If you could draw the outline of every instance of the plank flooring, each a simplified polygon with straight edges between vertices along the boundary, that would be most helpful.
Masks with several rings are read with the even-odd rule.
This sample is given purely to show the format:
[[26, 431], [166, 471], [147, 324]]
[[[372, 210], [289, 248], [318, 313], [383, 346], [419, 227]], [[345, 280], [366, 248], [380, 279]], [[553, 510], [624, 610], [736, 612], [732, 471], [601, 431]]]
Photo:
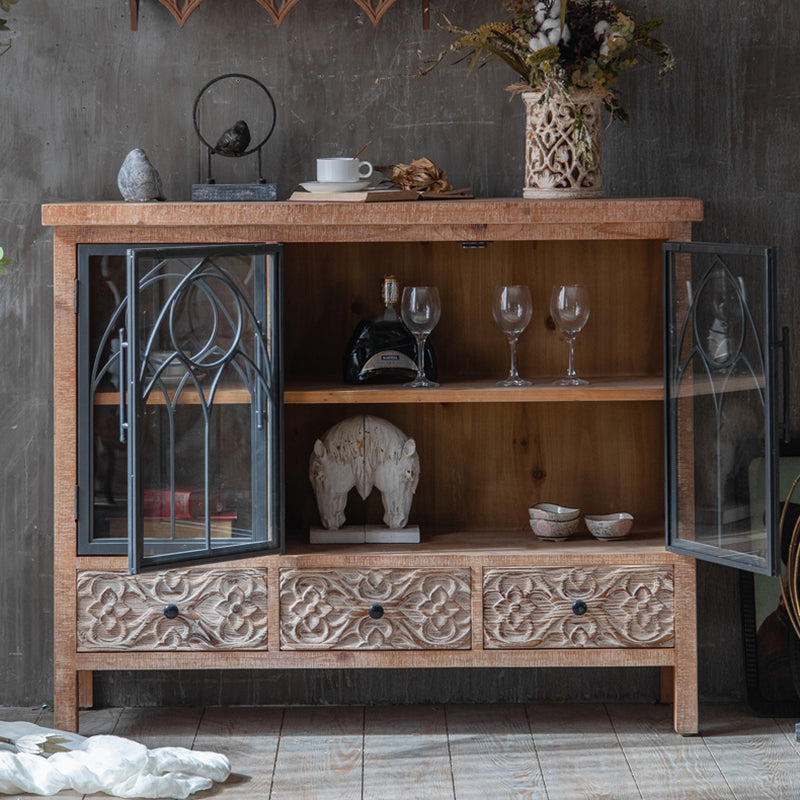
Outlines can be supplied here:
[[[99, 709], [80, 712], [82, 734], [110, 733], [134, 739], [152, 747], [174, 745], [225, 753], [231, 760], [233, 773], [227, 782], [192, 797], [231, 800], [690, 800], [795, 800], [800, 797], [800, 744], [795, 739], [795, 719], [759, 718], [740, 706], [711, 704], [701, 706], [701, 735], [681, 738], [672, 731], [671, 706], [630, 704], [534, 704], [505, 706], [301, 707]], [[52, 727], [52, 712], [0, 707], [0, 719], [26, 721]], [[79, 794], [65, 791], [55, 797], [82, 798]], [[82, 800], [100, 800], [107, 795], [84, 795]]]

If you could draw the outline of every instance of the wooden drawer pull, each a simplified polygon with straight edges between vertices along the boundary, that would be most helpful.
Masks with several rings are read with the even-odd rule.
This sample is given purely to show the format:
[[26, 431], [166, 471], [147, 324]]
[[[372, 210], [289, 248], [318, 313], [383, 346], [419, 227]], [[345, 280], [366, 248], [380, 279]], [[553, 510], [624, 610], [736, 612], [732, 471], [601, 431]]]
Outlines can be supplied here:
[[574, 614], [579, 616], [585, 614], [587, 610], [587, 604], [582, 600], [576, 600], [572, 605], [572, 610]]
[[369, 609], [369, 616], [373, 619], [379, 619], [384, 615], [384, 610], [382, 606], [378, 604], [373, 604]]
[[164, 616], [170, 619], [176, 618], [180, 614], [179, 609], [177, 605], [173, 604], [169, 604], [164, 607]]

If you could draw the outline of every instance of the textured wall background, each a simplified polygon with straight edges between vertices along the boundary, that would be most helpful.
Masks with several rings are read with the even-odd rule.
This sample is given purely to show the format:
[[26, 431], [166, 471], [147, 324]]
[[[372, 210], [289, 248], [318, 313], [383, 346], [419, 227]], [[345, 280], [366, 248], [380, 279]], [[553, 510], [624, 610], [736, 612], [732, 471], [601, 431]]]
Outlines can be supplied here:
[[[127, 151], [142, 146], [161, 174], [167, 199], [189, 199], [191, 184], [204, 178], [205, 164], [190, 120], [195, 97], [205, 82], [227, 71], [248, 73], [268, 85], [278, 105], [278, 127], [264, 154], [264, 176], [277, 182], [281, 199], [312, 174], [317, 155], [354, 152], [371, 138], [370, 160], [392, 164], [425, 155], [449, 170], [452, 182], [484, 196], [520, 196], [523, 179], [523, 108], [503, 93], [511, 75], [495, 64], [466, 80], [464, 66], [443, 66], [426, 78], [374, 79], [413, 73], [419, 65], [417, 51], [432, 57], [450, 42], [436, 27], [423, 32], [420, 1], [398, 0], [376, 29], [351, 0], [302, 0], [278, 30], [255, 0], [207, 0], [181, 29], [155, 0], [141, 0], [139, 31], [131, 33], [126, 0], [21, 0], [11, 11], [13, 47], [0, 58], [3, 88], [0, 109], [0, 241], [15, 263], [0, 283], [0, 687], [0, 705], [44, 702], [52, 694], [52, 477], [51, 232], [40, 227], [39, 205], [50, 200], [117, 200], [116, 173]], [[621, 89], [632, 123], [607, 129], [604, 140], [605, 187], [607, 196], [690, 195], [706, 202], [706, 220], [695, 230], [696, 239], [776, 245], [779, 259], [780, 322], [800, 332], [795, 308], [800, 282], [796, 277], [800, 200], [797, 192], [800, 65], [800, 4], [769, 0], [756, 4], [734, 0], [688, 3], [684, 0], [629, 0], [640, 15], [667, 17], [660, 35], [674, 47], [679, 69], [658, 89], [653, 66], [624, 77]], [[620, 676], [594, 671], [462, 671], [456, 674], [426, 671], [398, 674], [321, 672], [97, 676], [97, 700], [110, 703], [187, 702], [395, 702], [547, 698], [630, 699], [653, 696], [658, 679], [652, 670]], [[743, 679], [737, 572], [703, 564], [699, 566], [701, 695], [709, 699], [741, 698]], [[431, 11], [466, 27], [502, 16], [501, 0], [430, 0]], [[800, 427], [797, 384], [793, 382], [792, 429]], [[220, 171], [218, 179], [250, 179]]]

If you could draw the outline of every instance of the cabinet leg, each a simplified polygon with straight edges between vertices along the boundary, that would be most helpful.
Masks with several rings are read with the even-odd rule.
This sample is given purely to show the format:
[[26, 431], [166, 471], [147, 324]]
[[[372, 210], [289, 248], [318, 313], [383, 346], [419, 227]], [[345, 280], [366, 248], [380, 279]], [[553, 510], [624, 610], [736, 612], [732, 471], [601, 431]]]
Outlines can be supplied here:
[[93, 671], [82, 670], [78, 672], [78, 708], [92, 708], [94, 704], [93, 701]]
[[59, 729], [78, 733], [78, 672], [73, 669], [68, 670], [56, 668], [55, 677], [54, 700], [54, 726]]
[[698, 733], [699, 726], [698, 713], [698, 698], [697, 675], [696, 669], [682, 669], [676, 665], [675, 672], [674, 703], [674, 727], [676, 732], [683, 735], [694, 735]]
[[699, 729], [698, 708], [697, 634], [696, 625], [696, 592], [695, 563], [693, 559], [686, 557], [677, 557], [674, 568], [675, 582], [675, 623], [676, 629], [674, 677], [674, 726], [677, 733], [684, 735], [697, 734]]

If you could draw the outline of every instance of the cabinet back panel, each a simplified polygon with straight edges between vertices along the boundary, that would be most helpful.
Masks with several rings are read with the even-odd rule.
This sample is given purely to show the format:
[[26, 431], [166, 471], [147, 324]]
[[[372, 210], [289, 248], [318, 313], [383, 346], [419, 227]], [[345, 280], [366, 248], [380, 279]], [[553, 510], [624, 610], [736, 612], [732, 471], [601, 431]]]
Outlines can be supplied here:
[[[285, 412], [286, 436], [286, 499], [287, 543], [308, 542], [308, 527], [320, 525], [315, 499], [308, 477], [308, 465], [315, 439], [340, 420], [366, 412], [389, 420], [416, 440], [420, 461], [420, 479], [409, 519], [425, 532], [453, 530], [527, 530], [528, 508], [538, 502], [556, 502], [596, 514], [629, 511], [636, 519], [635, 525], [663, 525], [663, 415], [661, 403], [600, 403], [585, 404], [557, 403], [363, 405], [287, 406]], [[347, 524], [381, 523], [383, 513], [379, 492], [375, 489], [364, 503], [353, 488], [346, 509]]]
[[505, 377], [508, 367], [508, 344], [492, 317], [491, 298], [494, 285], [520, 283], [530, 285], [534, 307], [532, 322], [520, 338], [518, 348], [520, 374], [529, 378], [558, 376], [566, 370], [567, 349], [549, 318], [549, 302], [553, 283], [584, 283], [589, 287], [592, 315], [576, 343], [576, 367], [585, 376], [662, 374], [662, 297], [661, 243], [657, 241], [546, 241], [538, 242], [493, 242], [483, 249], [464, 249], [457, 243], [286, 244], [284, 271], [285, 371], [287, 381], [341, 381], [341, 361], [349, 338], [358, 322], [381, 315], [380, 285], [384, 274], [395, 274], [403, 285], [438, 285], [442, 302], [442, 317], [432, 337], [437, 354], [442, 381]]

